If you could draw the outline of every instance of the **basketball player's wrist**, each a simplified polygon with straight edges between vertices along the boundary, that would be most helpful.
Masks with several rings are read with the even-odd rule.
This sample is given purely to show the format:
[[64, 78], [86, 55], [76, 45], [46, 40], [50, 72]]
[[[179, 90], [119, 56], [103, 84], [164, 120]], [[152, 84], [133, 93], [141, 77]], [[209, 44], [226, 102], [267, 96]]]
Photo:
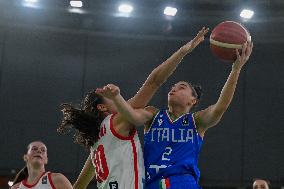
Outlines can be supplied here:
[[190, 50], [186, 49], [183, 45], [178, 51], [178, 52], [183, 58], [185, 56], [193, 50]]
[[242, 68], [242, 66], [237, 65], [233, 64], [232, 67], [232, 71], [234, 71], [240, 73], [240, 72]]
[[114, 96], [113, 96], [111, 100], [115, 102], [119, 102], [124, 100], [122, 96], [119, 94], [121, 93], [118, 94]]

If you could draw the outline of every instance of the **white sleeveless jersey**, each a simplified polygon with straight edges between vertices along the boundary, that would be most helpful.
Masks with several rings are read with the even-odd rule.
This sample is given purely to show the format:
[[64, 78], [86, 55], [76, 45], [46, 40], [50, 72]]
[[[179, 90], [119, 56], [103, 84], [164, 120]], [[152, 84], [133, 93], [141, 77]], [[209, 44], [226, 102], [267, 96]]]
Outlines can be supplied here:
[[22, 181], [20, 185], [19, 185], [17, 189], [56, 189], [53, 184], [52, 180], [51, 179], [51, 172], [45, 172], [34, 185], [30, 185], [26, 183], [26, 180]]
[[140, 142], [138, 136], [136, 129], [131, 136], [127, 137], [121, 136], [114, 130], [112, 122], [113, 115], [110, 115], [105, 118], [100, 127], [99, 140], [94, 145], [91, 149], [91, 157], [92, 163], [95, 168], [96, 172], [97, 185], [99, 189], [142, 189], [144, 180], [144, 164], [143, 155]]

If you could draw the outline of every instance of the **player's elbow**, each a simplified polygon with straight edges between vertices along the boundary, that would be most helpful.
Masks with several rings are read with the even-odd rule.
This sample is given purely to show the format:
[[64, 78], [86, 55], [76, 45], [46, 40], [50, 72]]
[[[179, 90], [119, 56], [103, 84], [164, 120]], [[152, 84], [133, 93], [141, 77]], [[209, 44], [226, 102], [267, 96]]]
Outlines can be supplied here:
[[163, 77], [161, 77], [161, 70], [160, 72], [159, 68], [160, 67], [156, 68], [151, 72], [150, 76], [151, 76], [148, 81], [146, 84], [145, 82], [145, 84], [155, 88], [161, 87], [160, 86], [167, 80]]
[[211, 120], [210, 118], [211, 122], [211, 126], [214, 126], [218, 124], [226, 111], [228, 107], [223, 107], [215, 106], [212, 110], [210, 114]]
[[137, 127], [139, 126], [143, 126], [148, 120], [146, 116], [145, 115], [138, 112], [136, 112], [132, 118], [131, 123]]
[[227, 110], [229, 106], [230, 105], [224, 104], [216, 104], [214, 105], [213, 114], [215, 114], [217, 116], [223, 115]]
[[131, 122], [134, 126], [138, 127], [139, 126], [144, 125], [145, 121], [144, 120], [141, 116], [138, 115], [132, 119]]

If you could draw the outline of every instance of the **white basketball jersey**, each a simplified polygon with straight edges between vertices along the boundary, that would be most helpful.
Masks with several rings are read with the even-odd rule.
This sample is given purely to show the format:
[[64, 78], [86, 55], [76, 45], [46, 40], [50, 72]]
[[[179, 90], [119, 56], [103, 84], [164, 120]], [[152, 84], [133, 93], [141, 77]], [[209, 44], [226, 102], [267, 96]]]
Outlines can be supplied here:
[[131, 136], [125, 137], [120, 135], [115, 131], [113, 127], [112, 122], [113, 115], [109, 115], [109, 116], [105, 118], [100, 127], [99, 140], [94, 145], [91, 149], [91, 154], [92, 164], [94, 165], [96, 172], [97, 185], [99, 189], [142, 189], [143, 187], [142, 178], [144, 182], [144, 163], [142, 150], [138, 135], [136, 130]]
[[45, 172], [34, 185], [30, 185], [26, 183], [26, 180], [22, 181], [18, 188], [19, 189], [55, 189], [55, 188], [51, 179], [51, 172]]

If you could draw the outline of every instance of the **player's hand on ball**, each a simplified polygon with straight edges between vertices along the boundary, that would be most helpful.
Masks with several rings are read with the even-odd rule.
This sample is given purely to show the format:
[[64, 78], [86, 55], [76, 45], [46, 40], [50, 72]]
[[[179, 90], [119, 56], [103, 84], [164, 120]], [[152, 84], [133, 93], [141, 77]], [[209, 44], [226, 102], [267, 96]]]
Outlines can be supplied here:
[[95, 92], [97, 93], [95, 94], [97, 94], [112, 100], [113, 99], [118, 95], [120, 94], [120, 90], [119, 87], [113, 84], [109, 84], [107, 85], [102, 88], [97, 88]]
[[236, 69], [240, 70], [243, 66], [248, 60], [252, 52], [253, 46], [253, 42], [246, 42], [242, 47], [241, 55], [237, 49], [236, 50], [237, 59], [233, 64], [233, 68]]
[[209, 29], [210, 28], [203, 27], [198, 33], [194, 39], [193, 39], [189, 42], [183, 46], [181, 47], [181, 51], [185, 54], [186, 54], [194, 50], [195, 47], [199, 45], [203, 40], [204, 42], [204, 36], [208, 33]]

